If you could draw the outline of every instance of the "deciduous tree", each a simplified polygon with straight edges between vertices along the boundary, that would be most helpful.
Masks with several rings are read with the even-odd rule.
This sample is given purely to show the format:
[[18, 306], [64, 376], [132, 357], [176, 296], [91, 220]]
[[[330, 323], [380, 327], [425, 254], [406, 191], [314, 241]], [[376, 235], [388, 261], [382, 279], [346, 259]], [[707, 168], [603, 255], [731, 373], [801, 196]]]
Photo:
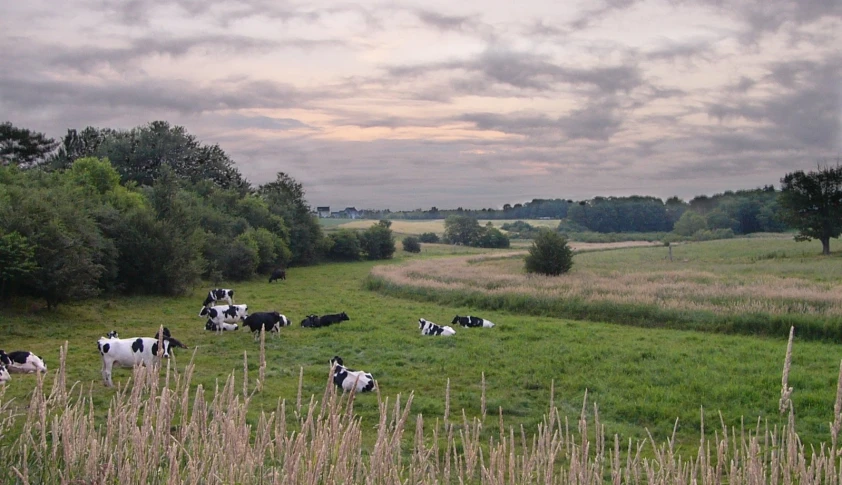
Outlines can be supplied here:
[[795, 240], [808, 241], [816, 238], [822, 242], [822, 254], [830, 254], [830, 239], [839, 237], [842, 232], [842, 167], [837, 163], [836, 167], [825, 166], [809, 172], [799, 171], [787, 174], [781, 180], [782, 184], [779, 202], [782, 210], [781, 217], [790, 226], [800, 231]]

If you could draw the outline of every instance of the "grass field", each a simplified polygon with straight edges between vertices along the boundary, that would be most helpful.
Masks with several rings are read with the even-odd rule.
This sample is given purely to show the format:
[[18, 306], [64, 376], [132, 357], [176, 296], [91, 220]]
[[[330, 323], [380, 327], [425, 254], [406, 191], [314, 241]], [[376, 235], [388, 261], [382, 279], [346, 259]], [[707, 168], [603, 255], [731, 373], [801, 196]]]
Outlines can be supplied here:
[[[452, 414], [464, 408], [468, 416], [480, 415], [483, 399], [492, 417], [500, 410], [506, 423], [531, 435], [542, 421], [554, 385], [556, 407], [575, 424], [585, 395], [599, 406], [599, 417], [607, 436], [618, 436], [620, 443], [647, 438], [647, 429], [659, 443], [671, 436], [677, 418], [676, 448], [697, 450], [702, 412], [711, 437], [721, 418], [728, 427], [760, 419], [771, 427], [786, 422], [777, 411], [786, 339], [726, 335], [571, 320], [393, 297], [365, 290], [363, 285], [376, 263], [363, 262], [288, 269], [288, 281], [270, 284], [262, 280], [225, 285], [236, 289], [236, 303], [248, 303], [250, 311], [278, 310], [293, 319], [293, 326], [282, 330], [279, 338], [266, 338], [266, 386], [250, 400], [246, 422], [256, 427], [261, 412], [274, 412], [281, 398], [293, 403], [299, 393], [299, 373], [303, 371], [302, 394], [322, 397], [331, 356], [341, 355], [349, 367], [373, 372], [384, 397], [415, 393], [410, 412], [430, 422], [444, 415], [447, 380]], [[0, 328], [0, 349], [36, 351], [53, 370], [59, 358], [59, 348], [68, 341], [67, 381], [91, 396], [98, 424], [104, 424], [107, 407], [117, 391], [102, 386], [96, 340], [113, 328], [123, 336], [152, 336], [161, 323], [192, 349], [178, 353], [176, 368], [181, 371], [195, 351], [195, 367], [190, 386], [209, 390], [221, 388], [232, 371], [242, 377], [244, 353], [251, 380], [258, 376], [258, 347], [249, 334], [241, 331], [217, 335], [203, 330], [204, 322], [197, 316], [206, 287], [180, 298], [144, 297], [103, 299], [62, 306], [56, 312], [32, 311], [26, 306], [6, 310]], [[796, 277], [808, 285], [837, 292], [838, 256], [818, 258], [816, 244], [797, 244], [786, 241], [747, 239], [675, 246], [671, 268], [680, 266], [679, 277], [700, 287], [718, 287], [723, 279], [774, 281]], [[828, 423], [833, 421], [840, 352], [839, 343], [796, 340], [789, 379], [799, 432], [806, 444], [828, 441]], [[666, 248], [636, 248], [577, 254], [574, 269], [621, 282], [626, 273], [667, 269]], [[446, 325], [455, 314], [477, 314], [498, 324], [494, 329], [459, 329], [453, 339], [421, 337], [416, 326], [419, 316]], [[25, 413], [36, 378], [31, 375], [14, 375], [3, 396], [9, 414]], [[426, 245], [419, 256], [398, 252], [396, 263], [414, 261], [442, 268], [455, 263], [438, 255], [479, 253], [473, 248]], [[352, 321], [321, 329], [301, 328], [297, 323], [307, 314], [347, 311]], [[360, 395], [353, 410], [360, 415], [362, 429], [374, 429], [381, 415], [376, 396]], [[511, 273], [517, 279], [516, 259], [474, 264], [482, 271]], [[114, 382], [125, 383], [132, 371], [115, 369]], [[0, 439], [0, 447], [7, 446], [15, 436], [14, 428]], [[491, 424], [480, 433], [484, 440], [496, 432]], [[50, 374], [45, 385], [49, 388], [55, 375]]]

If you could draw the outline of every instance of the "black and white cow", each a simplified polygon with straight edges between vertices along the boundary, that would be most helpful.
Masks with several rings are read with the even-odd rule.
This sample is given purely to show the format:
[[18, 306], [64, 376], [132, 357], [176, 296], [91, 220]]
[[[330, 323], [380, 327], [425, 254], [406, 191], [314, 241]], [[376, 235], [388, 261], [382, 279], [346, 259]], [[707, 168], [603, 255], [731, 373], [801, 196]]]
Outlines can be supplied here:
[[344, 321], [350, 321], [348, 315], [344, 312], [336, 314], [331, 314], [320, 316], [312, 314], [307, 316], [301, 323], [301, 326], [306, 327], [323, 327]]
[[205, 326], [205, 330], [218, 332], [221, 331], [236, 331], [240, 328], [238, 324], [233, 324], [225, 323], [217, 324], [210, 320], [208, 320]]
[[47, 368], [43, 360], [38, 356], [33, 353], [26, 351], [15, 351], [7, 354], [2, 350], [0, 350], [0, 364], [4, 364], [9, 372], [23, 373], [46, 372]]
[[218, 301], [227, 301], [230, 306], [234, 304], [234, 289], [221, 289], [213, 289], [209, 291], [208, 295], [204, 301], [202, 305], [206, 307], [215, 305]]
[[226, 330], [236, 330], [236, 328], [227, 327], [223, 324], [236, 324], [247, 317], [248, 306], [244, 304], [239, 305], [221, 305], [212, 307], [204, 306], [198, 316], [208, 318], [206, 328], [207, 330], [209, 325], [215, 328], [219, 331]]
[[458, 324], [464, 327], [480, 327], [491, 328], [495, 326], [493, 322], [479, 317], [471, 316], [465, 316], [463, 317], [456, 315], [450, 324]]
[[269, 283], [272, 283], [273, 281], [280, 280], [286, 280], [286, 273], [284, 269], [277, 269], [272, 272], [272, 273], [269, 279]]
[[276, 312], [257, 312], [248, 316], [244, 321], [244, 327], [248, 327], [253, 333], [256, 341], [259, 337], [259, 333], [262, 328], [269, 332], [279, 333], [281, 327], [290, 325], [290, 320], [286, 316]]
[[9, 373], [5, 364], [0, 364], [0, 385], [4, 385], [11, 380], [11, 376]]
[[330, 361], [333, 374], [333, 381], [336, 386], [340, 387], [345, 391], [355, 390], [355, 392], [370, 392], [376, 388], [376, 383], [372, 375], [363, 371], [354, 371], [345, 367], [342, 358], [338, 356], [334, 356]]
[[422, 335], [439, 336], [450, 336], [455, 335], [455, 331], [452, 327], [448, 326], [442, 326], [426, 320], [420, 317], [419, 322], [419, 327]]
[[159, 340], [162, 341], [161, 357], [168, 358], [174, 347], [187, 348], [184, 344], [173, 338], [168, 329], [164, 327], [163, 338], [159, 338], [158, 332], [155, 338], [141, 337], [122, 339], [114, 337], [104, 337], [99, 339], [97, 343], [98, 349], [102, 357], [102, 375], [106, 386], [113, 387], [112, 376], [112, 368], [115, 364], [124, 367], [132, 367], [136, 365], [143, 365], [148, 366], [159, 361]]

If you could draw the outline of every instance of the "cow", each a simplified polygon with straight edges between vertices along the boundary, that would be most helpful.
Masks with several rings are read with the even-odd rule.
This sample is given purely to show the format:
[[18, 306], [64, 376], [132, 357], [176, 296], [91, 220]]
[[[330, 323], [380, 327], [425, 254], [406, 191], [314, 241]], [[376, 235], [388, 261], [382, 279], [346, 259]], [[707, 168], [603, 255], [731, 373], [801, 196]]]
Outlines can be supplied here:
[[376, 389], [376, 382], [371, 374], [361, 371], [354, 371], [345, 367], [342, 358], [338, 356], [334, 356], [330, 362], [333, 375], [333, 381], [336, 386], [341, 387], [344, 391], [369, 392]]
[[248, 316], [247, 313], [248, 306], [244, 304], [239, 305], [222, 305], [211, 307], [204, 306], [198, 316], [208, 318], [208, 323], [215, 327], [220, 331], [224, 330], [223, 323], [234, 324], [243, 320]]
[[106, 336], [106, 338], [118, 338], [118, 332], [115, 330], [111, 330], [113, 331], [108, 332]]
[[5, 364], [0, 364], [0, 385], [4, 385], [11, 380], [11, 376], [9, 373]]
[[272, 272], [272, 273], [269, 279], [269, 283], [272, 283], [273, 281], [280, 280], [286, 280], [286, 273], [284, 269], [277, 269]]
[[[160, 357], [167, 358], [174, 347], [186, 348], [188, 347], [172, 337], [168, 329], [164, 327], [163, 336], [158, 332], [154, 338], [144, 337], [121, 339], [114, 337], [106, 337], [98, 339], [97, 346], [102, 358], [102, 375], [106, 386], [113, 387], [112, 376], [112, 365], [131, 367], [142, 364], [148, 366], [158, 362]], [[159, 341], [162, 342], [161, 356], [159, 356]]]
[[469, 316], [463, 317], [456, 315], [450, 324], [460, 323], [459, 324], [464, 327], [480, 327], [491, 328], [495, 326], [493, 322], [479, 317]]
[[239, 325], [235, 324], [225, 323], [217, 324], [210, 320], [208, 320], [205, 326], [205, 330], [218, 332], [219, 331], [235, 331], [239, 329]]
[[203, 303], [205, 307], [214, 305], [219, 301], [227, 301], [229, 305], [234, 305], [234, 290], [230, 289], [221, 289], [211, 289]]
[[269, 332], [279, 333], [280, 327], [289, 326], [290, 322], [289, 318], [277, 312], [257, 312], [248, 316], [244, 321], [244, 327], [248, 327], [253, 333], [256, 341], [259, 337], [259, 333], [262, 328]]
[[419, 327], [422, 335], [439, 336], [450, 336], [455, 335], [455, 331], [452, 327], [448, 326], [442, 326], [426, 320], [420, 317], [419, 322]]
[[331, 314], [319, 316], [313, 314], [309, 315], [301, 322], [301, 326], [306, 327], [324, 327], [332, 324], [350, 320], [348, 316], [345, 312], [337, 314]]
[[0, 350], [0, 364], [4, 364], [9, 372], [23, 373], [46, 372], [47, 368], [43, 360], [38, 356], [33, 353], [26, 351], [15, 351], [7, 354], [2, 350]]

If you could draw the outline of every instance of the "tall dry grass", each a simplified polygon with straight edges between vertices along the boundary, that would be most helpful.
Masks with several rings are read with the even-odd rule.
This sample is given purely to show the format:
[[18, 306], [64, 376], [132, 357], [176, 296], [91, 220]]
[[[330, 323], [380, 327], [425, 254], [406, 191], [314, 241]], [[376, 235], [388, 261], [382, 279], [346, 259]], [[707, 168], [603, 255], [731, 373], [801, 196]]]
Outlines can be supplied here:
[[660, 309], [686, 312], [703, 311], [721, 315], [732, 315], [758, 313], [773, 315], [790, 315], [794, 314], [836, 317], [842, 314], [842, 286], [805, 280], [800, 278], [765, 275], [754, 275], [743, 278], [730, 274], [720, 274], [692, 269], [651, 272], [645, 271], [632, 272], [618, 271], [604, 274], [594, 271], [582, 270], [571, 272], [562, 278], [523, 273], [521, 260], [498, 254], [412, 261], [406, 264], [376, 266], [371, 271], [372, 277], [382, 279], [396, 286], [464, 293], [481, 292], [489, 296], [523, 295], [540, 300], [575, 300], [587, 303], [605, 303], [650, 306]]
[[[380, 419], [374, 428], [363, 427], [354, 412], [355, 400], [363, 397], [337, 392], [328, 375], [323, 396], [306, 400], [299, 394], [291, 409], [282, 398], [273, 412], [262, 412], [254, 422], [246, 418], [251, 401], [261, 384], [248, 385], [247, 373], [240, 393], [233, 374], [211, 391], [189, 385], [194, 368], [192, 361], [180, 372], [173, 366], [134, 369], [131, 383], [115, 391], [103, 422], [96, 419], [92, 397], [78, 383], [68, 387], [64, 373], [65, 344], [52, 389], [43, 389], [44, 378], [39, 376], [25, 416], [0, 415], [0, 432], [5, 434], [22, 419], [22, 433], [1, 451], [0, 482], [31, 484], [177, 484], [181, 483], [224, 484], [393, 484], [397, 483], [490, 484], [842, 484], [842, 470], [836, 441], [842, 399], [842, 364], [834, 420], [830, 425], [833, 441], [816, 449], [805, 449], [798, 438], [794, 409], [787, 403], [788, 421], [780, 428], [770, 428], [758, 420], [753, 426], [729, 427], [720, 422], [711, 440], [703, 422], [697, 453], [680, 457], [671, 439], [659, 444], [653, 439], [635, 443], [605, 436], [597, 405], [584, 401], [580, 416], [572, 421], [559, 413], [551, 396], [545, 419], [533, 430], [508, 428], [502, 417], [451, 415], [448, 402], [444, 417], [411, 416], [412, 397], [365, 396], [379, 401]], [[784, 369], [791, 363], [792, 343], [790, 338]], [[0, 390], [0, 411], [8, 408]], [[787, 398], [792, 391], [782, 379]], [[488, 426], [493, 432], [481, 433]]]

